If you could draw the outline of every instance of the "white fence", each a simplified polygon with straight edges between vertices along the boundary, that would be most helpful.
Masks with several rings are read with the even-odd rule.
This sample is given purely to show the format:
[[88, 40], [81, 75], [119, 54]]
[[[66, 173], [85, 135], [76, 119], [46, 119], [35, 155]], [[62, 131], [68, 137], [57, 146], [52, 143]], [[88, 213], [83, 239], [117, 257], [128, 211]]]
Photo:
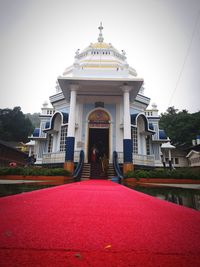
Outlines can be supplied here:
[[[50, 153], [45, 153], [43, 154], [42, 163], [45, 164], [62, 163], [66, 162], [65, 161], [65, 152], [52, 152]], [[76, 162], [80, 161], [79, 160], [80, 151], [75, 151], [74, 154], [74, 161]]]
[[[154, 155], [145, 155], [137, 154], [133, 154], [133, 163], [137, 165], [152, 166], [154, 166], [155, 162], [155, 160]], [[123, 163], [123, 152], [117, 152], [118, 154], [118, 161], [119, 163]]]
[[154, 166], [154, 164], [155, 160], [154, 155], [147, 155], [133, 154], [133, 163], [138, 165], [153, 166]]
[[45, 153], [43, 154], [42, 163], [45, 164], [61, 163], [64, 163], [65, 159], [65, 152], [53, 152], [51, 153]]
[[[45, 164], [64, 163], [65, 159], [65, 152], [54, 152], [50, 153], [45, 153], [43, 154], [42, 163]], [[137, 165], [152, 166], [156, 165], [155, 164], [155, 160], [154, 155], [149, 155], [133, 154], [133, 163]], [[79, 161], [80, 151], [75, 151], [74, 154], [74, 161], [77, 162]], [[118, 161], [121, 165], [123, 162], [123, 152], [118, 152]]]

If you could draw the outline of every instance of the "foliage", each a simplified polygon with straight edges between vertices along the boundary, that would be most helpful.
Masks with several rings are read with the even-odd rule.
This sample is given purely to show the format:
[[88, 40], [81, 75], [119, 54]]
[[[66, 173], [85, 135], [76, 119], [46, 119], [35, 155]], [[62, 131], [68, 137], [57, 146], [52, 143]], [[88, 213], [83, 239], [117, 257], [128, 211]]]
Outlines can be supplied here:
[[176, 169], [171, 171], [169, 170], [160, 169], [148, 170], [139, 170], [128, 172], [125, 177], [128, 178], [169, 178], [174, 179], [172, 178], [179, 179], [200, 179], [200, 169], [198, 168], [179, 168], [181, 169]]
[[31, 121], [32, 125], [36, 128], [40, 126], [40, 121], [39, 114], [41, 113], [32, 113], [34, 114], [27, 113], [26, 115], [25, 113], [26, 118], [27, 118]]
[[161, 118], [159, 124], [160, 124], [160, 128], [164, 129], [167, 135], [171, 139], [172, 143], [176, 145], [180, 145], [183, 144], [187, 146], [191, 146], [193, 138], [194, 139], [196, 139], [196, 135], [200, 135], [200, 111], [195, 113], [191, 114], [186, 110], [179, 111], [173, 107], [169, 107], [166, 113], [162, 114], [161, 113]]
[[33, 176], [38, 176], [42, 175], [47, 176], [70, 176], [70, 173], [62, 168], [54, 168], [50, 169], [44, 168], [28, 168], [30, 167], [25, 168], [21, 167], [12, 168], [6, 167], [2, 167], [4, 168], [0, 168], [0, 174], [1, 176], [6, 175], [21, 175], [26, 176], [30, 175]]
[[33, 130], [33, 126], [31, 122], [28, 118], [26, 118], [22, 111], [20, 107], [14, 107], [13, 110], [8, 108], [4, 109], [0, 109], [0, 139], [1, 139], [5, 141], [21, 141], [25, 142], [29, 139], [26, 137], [31, 134]]

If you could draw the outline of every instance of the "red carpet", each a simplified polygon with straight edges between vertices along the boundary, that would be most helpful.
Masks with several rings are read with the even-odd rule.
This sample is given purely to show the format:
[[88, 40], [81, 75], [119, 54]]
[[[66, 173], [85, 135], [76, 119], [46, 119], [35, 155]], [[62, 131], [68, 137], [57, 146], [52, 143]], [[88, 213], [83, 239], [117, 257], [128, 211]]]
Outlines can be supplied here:
[[109, 181], [103, 181], [93, 180], [60, 186], [2, 198], [0, 200], [0, 266], [49, 266], [72, 266], [76, 267], [83, 266], [101, 267], [154, 266], [200, 266], [200, 213], [194, 210], [178, 206], [135, 191]]

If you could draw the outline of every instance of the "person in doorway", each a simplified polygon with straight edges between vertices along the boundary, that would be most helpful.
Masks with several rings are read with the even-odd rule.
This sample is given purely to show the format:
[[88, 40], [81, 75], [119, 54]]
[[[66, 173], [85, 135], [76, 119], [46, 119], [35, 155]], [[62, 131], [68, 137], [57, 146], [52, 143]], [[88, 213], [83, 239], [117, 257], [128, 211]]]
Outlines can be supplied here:
[[105, 175], [107, 175], [107, 173], [109, 162], [108, 157], [107, 159], [105, 152], [104, 155], [102, 159], [101, 158], [102, 164], [102, 170]]
[[91, 151], [91, 162], [95, 162], [94, 163], [97, 161], [98, 151], [95, 145], [93, 145]]

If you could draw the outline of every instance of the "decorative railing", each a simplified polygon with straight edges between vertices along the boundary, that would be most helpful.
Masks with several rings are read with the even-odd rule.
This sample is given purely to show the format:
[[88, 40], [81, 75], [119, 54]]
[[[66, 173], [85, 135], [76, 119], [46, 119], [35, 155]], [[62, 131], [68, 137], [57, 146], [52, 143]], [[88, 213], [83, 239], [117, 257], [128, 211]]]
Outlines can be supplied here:
[[[45, 153], [43, 154], [42, 163], [44, 164], [63, 163], [64, 163], [65, 159], [65, 152], [53, 152], [51, 153]], [[155, 160], [154, 155], [149, 155], [133, 154], [133, 163], [137, 165], [152, 166], [154, 166], [155, 162]], [[123, 152], [117, 152], [118, 158], [118, 164], [122, 164], [123, 162]], [[74, 162], [79, 162], [80, 155], [80, 151], [75, 151], [74, 154]]]
[[123, 152], [117, 152], [118, 158], [118, 163], [121, 164], [124, 162], [123, 159]]
[[64, 163], [65, 159], [65, 152], [52, 152], [50, 153], [45, 153], [43, 154], [42, 163], [45, 164], [63, 163]]
[[[137, 154], [133, 154], [133, 163], [137, 165], [154, 166], [155, 160], [154, 155], [147, 155]], [[118, 163], [121, 164], [123, 163], [123, 152], [117, 152], [118, 156]]]
[[145, 155], [137, 154], [133, 154], [133, 163], [138, 165], [153, 166], [154, 166], [154, 164], [155, 160], [154, 155]]
[[[55, 152], [47, 153], [43, 153], [42, 163], [45, 164], [63, 163], [65, 162], [65, 153], [64, 151], [62, 152]], [[75, 151], [74, 154], [74, 162], [79, 162], [80, 152], [81, 151]]]
[[80, 155], [80, 151], [74, 151], [74, 162], [79, 162]]

